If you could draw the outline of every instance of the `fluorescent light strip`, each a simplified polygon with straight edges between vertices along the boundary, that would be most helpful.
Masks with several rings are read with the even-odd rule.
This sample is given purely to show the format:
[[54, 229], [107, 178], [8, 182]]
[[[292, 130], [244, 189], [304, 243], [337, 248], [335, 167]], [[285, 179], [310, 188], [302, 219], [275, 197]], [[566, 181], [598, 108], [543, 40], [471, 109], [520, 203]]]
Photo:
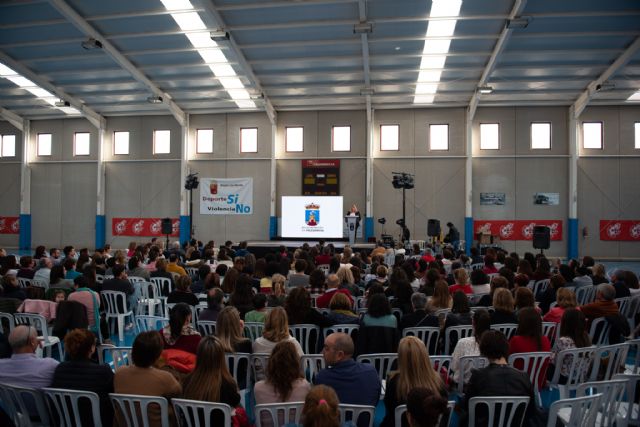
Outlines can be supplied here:
[[[427, 29], [426, 36], [417, 84], [415, 89], [414, 104], [432, 104], [434, 100], [444, 67], [446, 60], [446, 55], [450, 50], [451, 39], [446, 39], [446, 37], [452, 37], [454, 33], [457, 19], [430, 20]], [[430, 14], [430, 18], [455, 18], [459, 16], [462, 0], [433, 0]]]
[[41, 88], [32, 81], [19, 74], [9, 67], [1, 63], [0, 64], [0, 78], [4, 78], [10, 81], [22, 89], [30, 93], [53, 107], [58, 109], [66, 114], [81, 114], [78, 110], [72, 107], [66, 107], [60, 108], [54, 106], [60, 100], [55, 95], [45, 89]]
[[640, 90], [631, 95], [627, 100], [628, 101], [640, 101]]
[[161, 0], [166, 9], [171, 12], [172, 17], [198, 52], [204, 61], [228, 93], [231, 98], [239, 108], [256, 108], [255, 102], [250, 99], [249, 93], [235, 71], [218, 45], [210, 36], [210, 32], [197, 12], [193, 11], [193, 6], [189, 0]]

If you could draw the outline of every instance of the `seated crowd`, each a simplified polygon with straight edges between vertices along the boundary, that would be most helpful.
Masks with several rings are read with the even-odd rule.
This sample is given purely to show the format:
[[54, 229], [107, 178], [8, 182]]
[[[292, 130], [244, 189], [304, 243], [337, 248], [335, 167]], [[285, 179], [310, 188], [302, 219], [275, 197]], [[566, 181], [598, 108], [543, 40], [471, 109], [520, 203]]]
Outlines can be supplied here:
[[[248, 426], [253, 412], [245, 410], [242, 391], [251, 385], [231, 374], [225, 355], [253, 353], [267, 357], [255, 367], [254, 403], [305, 402], [301, 420], [304, 426], [339, 426], [338, 403], [377, 406], [382, 390], [385, 412], [382, 427], [395, 426], [395, 408], [406, 405], [402, 426], [435, 426], [457, 390], [465, 392], [458, 405], [461, 425], [466, 425], [469, 399], [480, 396], [530, 396], [525, 418], [531, 426], [542, 416], [535, 403], [535, 395], [555, 376], [560, 384], [568, 380], [571, 359], [555, 360], [560, 351], [591, 346], [590, 324], [601, 317], [610, 324], [608, 342], [612, 344], [636, 336], [619, 308], [619, 298], [640, 298], [639, 278], [633, 272], [618, 270], [608, 273], [590, 257], [566, 263], [553, 262], [542, 255], [508, 253], [490, 248], [483, 257], [473, 247], [470, 258], [447, 247], [437, 256], [431, 247], [400, 254], [379, 245], [371, 252], [337, 251], [331, 244], [303, 245], [291, 253], [284, 247], [257, 260], [244, 241], [234, 250], [230, 241], [219, 247], [194, 241], [182, 247], [176, 242], [167, 250], [156, 240], [143, 245], [132, 243], [127, 251], [114, 251], [108, 246], [92, 253], [69, 246], [60, 251], [39, 246], [33, 256], [13, 257], [0, 249], [0, 311], [41, 313], [64, 343], [65, 360], [36, 356], [41, 345], [36, 328], [18, 324], [8, 335], [0, 333], [0, 383], [36, 388], [53, 387], [92, 391], [98, 394], [103, 425], [126, 425], [109, 400], [110, 392], [227, 403], [234, 410], [234, 426]], [[97, 363], [96, 345], [111, 343], [101, 294], [109, 290], [125, 293], [127, 307], [138, 315], [158, 313], [142, 303], [153, 277], [167, 279], [159, 297], [172, 306], [162, 326], [136, 334], [131, 351], [132, 364], [115, 370]], [[509, 355], [530, 352], [551, 352], [539, 376], [531, 379], [521, 364], [508, 364]], [[397, 358], [382, 376], [373, 364], [356, 361], [357, 356], [378, 353], [397, 354]], [[304, 355], [321, 353], [325, 366], [309, 378], [300, 361]], [[473, 370], [461, 362], [467, 356], [483, 356], [490, 362], [484, 368]], [[451, 328], [467, 326], [470, 334], [445, 340]], [[291, 331], [297, 325], [314, 325], [309, 336], [295, 336]], [[197, 324], [201, 321], [215, 322], [215, 331], [209, 334]], [[440, 355], [452, 355], [448, 367], [430, 360]], [[513, 333], [504, 334], [491, 327], [515, 324]], [[422, 338], [419, 328], [431, 328], [437, 339]], [[160, 414], [152, 409], [149, 416], [152, 425], [159, 425]], [[476, 425], [487, 425], [486, 413], [476, 415]], [[248, 333], [250, 324], [259, 326], [257, 335]], [[555, 324], [548, 334], [542, 325]], [[171, 408], [171, 421], [177, 422]]]

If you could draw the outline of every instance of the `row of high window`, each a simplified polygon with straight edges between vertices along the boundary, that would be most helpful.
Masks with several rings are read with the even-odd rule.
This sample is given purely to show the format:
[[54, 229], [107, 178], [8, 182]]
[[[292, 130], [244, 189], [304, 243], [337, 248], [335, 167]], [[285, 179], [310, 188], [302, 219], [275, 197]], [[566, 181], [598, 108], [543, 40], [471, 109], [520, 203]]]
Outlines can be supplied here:
[[[532, 122], [530, 126], [530, 147], [534, 150], [550, 150], [552, 142], [551, 122]], [[603, 122], [582, 122], [582, 143], [584, 149], [603, 149]], [[449, 124], [429, 124], [428, 147], [430, 151], [449, 151]], [[480, 150], [500, 150], [500, 123], [480, 123]], [[400, 126], [396, 124], [380, 124], [380, 151], [400, 151]], [[333, 126], [331, 132], [331, 148], [333, 152], [351, 152], [351, 126]], [[285, 152], [304, 152], [304, 127], [285, 127]], [[240, 128], [239, 153], [258, 153], [258, 128]], [[196, 153], [201, 154], [213, 153], [214, 143], [214, 129], [196, 129]], [[153, 154], [171, 154], [171, 130], [153, 130]], [[113, 156], [129, 155], [129, 141], [130, 133], [126, 131], [114, 131], [113, 136]], [[90, 156], [90, 132], [75, 132], [73, 145], [74, 156]], [[0, 157], [16, 157], [16, 134], [0, 135]], [[47, 133], [37, 133], [36, 155], [41, 157], [52, 156], [52, 135]], [[635, 122], [634, 127], [635, 133], [634, 148], [640, 149], [640, 122]]]

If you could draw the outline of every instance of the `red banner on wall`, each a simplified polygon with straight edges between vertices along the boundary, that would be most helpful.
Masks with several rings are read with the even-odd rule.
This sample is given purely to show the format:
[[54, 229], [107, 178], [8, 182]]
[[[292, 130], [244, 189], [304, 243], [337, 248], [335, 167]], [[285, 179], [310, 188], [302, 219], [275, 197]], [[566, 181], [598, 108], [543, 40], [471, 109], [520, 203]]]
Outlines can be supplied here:
[[20, 228], [19, 221], [19, 217], [10, 217], [0, 216], [0, 234], [19, 234]]
[[550, 227], [551, 241], [562, 241], [562, 220], [476, 220], [474, 223], [474, 234], [483, 233], [489, 233], [494, 236], [498, 236], [502, 240], [532, 240], [533, 234], [533, 230], [536, 225], [542, 225]]
[[600, 240], [607, 241], [640, 241], [640, 220], [600, 220]]
[[[113, 236], [165, 236], [162, 233], [162, 218], [112, 218], [112, 232]], [[173, 232], [169, 235], [175, 237], [179, 236], [180, 220], [177, 218], [172, 218], [172, 224]]]

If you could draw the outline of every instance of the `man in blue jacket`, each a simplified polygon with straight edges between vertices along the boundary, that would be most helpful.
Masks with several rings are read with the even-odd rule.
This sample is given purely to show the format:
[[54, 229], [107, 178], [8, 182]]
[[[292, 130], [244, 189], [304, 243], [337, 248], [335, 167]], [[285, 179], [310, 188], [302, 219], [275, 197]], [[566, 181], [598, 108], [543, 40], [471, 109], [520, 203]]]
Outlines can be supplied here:
[[322, 384], [332, 387], [337, 393], [340, 403], [376, 406], [380, 397], [381, 383], [374, 365], [359, 363], [353, 359], [354, 347], [353, 341], [349, 335], [344, 333], [333, 333], [326, 338], [323, 350], [323, 354], [327, 367], [319, 372], [314, 380], [314, 384]]

